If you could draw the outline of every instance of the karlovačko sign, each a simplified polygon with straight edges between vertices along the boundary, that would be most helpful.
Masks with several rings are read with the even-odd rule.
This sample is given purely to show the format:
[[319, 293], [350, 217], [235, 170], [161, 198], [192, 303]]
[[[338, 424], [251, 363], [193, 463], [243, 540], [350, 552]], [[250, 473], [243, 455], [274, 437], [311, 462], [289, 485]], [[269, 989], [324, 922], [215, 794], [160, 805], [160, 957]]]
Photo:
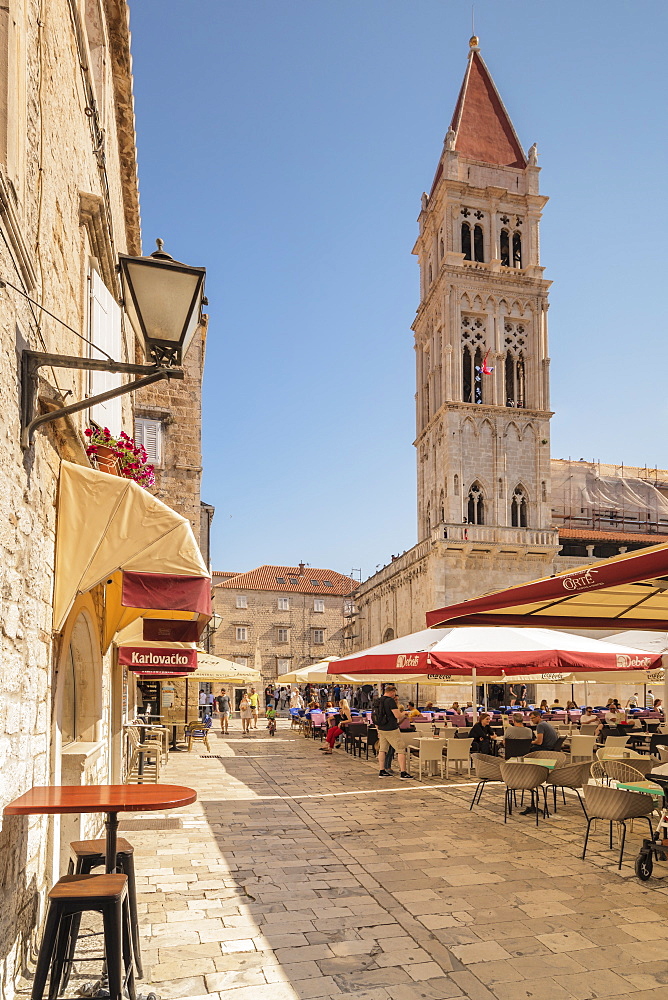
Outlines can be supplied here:
[[133, 671], [139, 673], [159, 671], [168, 673], [185, 674], [193, 672], [197, 667], [197, 649], [177, 649], [162, 647], [151, 647], [123, 646], [119, 647], [118, 656], [119, 664], [126, 665]]

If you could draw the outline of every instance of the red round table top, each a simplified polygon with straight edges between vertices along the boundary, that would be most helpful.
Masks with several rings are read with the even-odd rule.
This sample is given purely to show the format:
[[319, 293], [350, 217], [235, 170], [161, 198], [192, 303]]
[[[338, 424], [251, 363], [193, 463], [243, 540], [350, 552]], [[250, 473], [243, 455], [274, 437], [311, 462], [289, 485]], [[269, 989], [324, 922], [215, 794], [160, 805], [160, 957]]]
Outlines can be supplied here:
[[177, 808], [195, 802], [198, 796], [195, 790], [186, 786], [163, 784], [143, 784], [131, 785], [106, 785], [35, 786], [5, 806], [4, 815], [17, 815], [79, 813], [145, 811]]

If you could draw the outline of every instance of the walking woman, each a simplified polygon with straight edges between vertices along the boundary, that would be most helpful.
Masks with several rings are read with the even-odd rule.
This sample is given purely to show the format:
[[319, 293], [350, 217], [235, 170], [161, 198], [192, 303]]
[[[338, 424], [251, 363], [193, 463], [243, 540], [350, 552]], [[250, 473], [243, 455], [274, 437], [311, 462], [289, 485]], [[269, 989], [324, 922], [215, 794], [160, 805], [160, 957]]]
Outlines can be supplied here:
[[240, 714], [242, 725], [242, 735], [250, 735], [250, 727], [253, 717], [253, 713], [250, 700], [246, 691], [243, 692], [240, 704]]

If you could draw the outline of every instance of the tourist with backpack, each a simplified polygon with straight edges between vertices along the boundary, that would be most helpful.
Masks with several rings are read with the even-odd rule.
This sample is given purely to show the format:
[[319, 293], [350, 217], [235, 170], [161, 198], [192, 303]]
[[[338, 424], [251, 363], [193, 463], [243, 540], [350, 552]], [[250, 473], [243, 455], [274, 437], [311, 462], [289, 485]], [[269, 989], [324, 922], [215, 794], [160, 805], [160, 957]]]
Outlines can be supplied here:
[[401, 722], [408, 717], [406, 713], [398, 707], [396, 685], [387, 684], [383, 695], [374, 701], [372, 712], [372, 721], [378, 730], [379, 738], [379, 777], [391, 776], [390, 772], [385, 769], [386, 754], [390, 747], [393, 747], [398, 757], [400, 769], [400, 778], [405, 780], [412, 778], [406, 769], [406, 745], [411, 738], [409, 734], [401, 731], [399, 727]]

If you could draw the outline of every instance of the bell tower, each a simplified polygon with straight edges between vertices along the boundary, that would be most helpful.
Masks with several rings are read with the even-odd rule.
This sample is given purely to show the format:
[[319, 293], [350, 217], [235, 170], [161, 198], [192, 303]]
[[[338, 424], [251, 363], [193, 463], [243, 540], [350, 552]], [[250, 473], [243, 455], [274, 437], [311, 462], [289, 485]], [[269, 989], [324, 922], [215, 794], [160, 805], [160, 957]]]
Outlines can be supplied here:
[[418, 464], [418, 541], [436, 537], [469, 545], [484, 542], [528, 551], [537, 546], [536, 555], [545, 555], [557, 538], [550, 528], [549, 363], [547, 337], [548, 287], [540, 262], [539, 225], [546, 198], [540, 194], [536, 144], [525, 153], [473, 36], [470, 43], [467, 68], [429, 195], [423, 193], [416, 246], [420, 272], [420, 302], [414, 325], [416, 360], [416, 444]]

